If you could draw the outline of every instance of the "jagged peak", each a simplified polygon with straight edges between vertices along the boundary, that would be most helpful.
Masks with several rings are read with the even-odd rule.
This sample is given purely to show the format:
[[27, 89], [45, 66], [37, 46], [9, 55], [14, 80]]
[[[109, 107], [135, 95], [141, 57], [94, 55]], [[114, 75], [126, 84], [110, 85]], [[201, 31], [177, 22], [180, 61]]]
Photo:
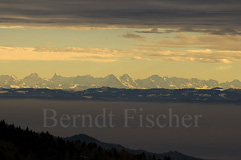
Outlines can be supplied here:
[[134, 79], [128, 74], [122, 74], [124, 75], [120, 76], [121, 79]]
[[130, 75], [128, 74], [124, 74], [120, 77], [130, 77]]
[[105, 77], [106, 78], [118, 78], [113, 74], [111, 74]]
[[51, 80], [55, 79], [59, 77], [63, 77], [61, 76], [56, 73], [55, 73], [51, 79]]
[[36, 73], [32, 73], [28, 76], [24, 78], [40, 78], [38, 74]]
[[158, 75], [156, 74], [149, 77], [150, 78], [162, 78]]

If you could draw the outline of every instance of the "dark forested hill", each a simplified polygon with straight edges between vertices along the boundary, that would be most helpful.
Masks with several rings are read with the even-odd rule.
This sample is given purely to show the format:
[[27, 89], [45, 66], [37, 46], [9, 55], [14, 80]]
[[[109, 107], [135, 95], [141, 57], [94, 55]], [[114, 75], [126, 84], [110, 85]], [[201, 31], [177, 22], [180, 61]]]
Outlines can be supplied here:
[[120, 151], [124, 150], [130, 153], [137, 155], [139, 154], [139, 155], [144, 153], [144, 154], [149, 156], [151, 157], [155, 157], [158, 159], [169, 159], [166, 157], [170, 157], [173, 160], [205, 160], [203, 159], [194, 157], [186, 155], [183, 154], [176, 151], [171, 151], [160, 154], [161, 153], [155, 153], [143, 150], [138, 150], [127, 148], [119, 144], [108, 143], [102, 142], [94, 138], [84, 134], [78, 134], [80, 135], [75, 135], [71, 137], [67, 137], [66, 140], [73, 141], [73, 142], [80, 141], [85, 141], [87, 145], [89, 143], [94, 143], [103, 148], [104, 149], [109, 149], [114, 148], [118, 151]]
[[[61, 138], [57, 138], [53, 136], [48, 133], [36, 133], [28, 129], [28, 128], [24, 130], [20, 128], [13, 125], [7, 125], [4, 121], [0, 121], [0, 160], [80, 160], [84, 159], [93, 160], [149, 160], [157, 159], [155, 157], [147, 158], [144, 154], [136, 155], [127, 152], [123, 150], [118, 152], [115, 148], [107, 150], [102, 148], [98, 146], [94, 143], [87, 143], [79, 141], [75, 142], [70, 142], [65, 140]], [[169, 157], [165, 157], [166, 160], [170, 159]]]

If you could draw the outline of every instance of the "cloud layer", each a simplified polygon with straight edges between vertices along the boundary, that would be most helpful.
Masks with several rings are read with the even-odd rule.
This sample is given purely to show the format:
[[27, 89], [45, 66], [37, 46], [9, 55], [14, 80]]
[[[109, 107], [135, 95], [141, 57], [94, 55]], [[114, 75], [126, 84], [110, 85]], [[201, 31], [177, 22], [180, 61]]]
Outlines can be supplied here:
[[39, 1], [23, 0], [8, 0], [6, 1], [1, 1], [0, 10], [0, 25], [28, 26], [43, 27], [77, 27], [81, 26], [96, 27], [109, 27], [113, 26], [124, 27], [153, 28], [170, 28], [179, 31], [206, 32], [216, 34], [241, 34], [241, 0], [159, 0], [101, 0], [43, 0]]
[[198, 48], [207, 49], [224, 50], [237, 51], [241, 51], [241, 35], [217, 35], [207, 34], [199, 36], [189, 35], [185, 33], [179, 33], [179, 34], [170, 39], [171, 38], [165, 38], [160, 41], [154, 42], [147, 44], [142, 44], [142, 46], [151, 47], [174, 48]]
[[127, 33], [129, 34], [122, 35], [122, 37], [127, 38], [134, 39], [138, 41], [145, 41], [145, 37], [135, 34]]
[[17, 60], [40, 61], [81, 61], [104, 62], [112, 62], [124, 60], [133, 60], [156, 61], [182, 61], [193, 62], [214, 63], [218, 63], [229, 64], [233, 62], [241, 62], [241, 51], [237, 51], [227, 50], [223, 51], [206, 49], [202, 50], [200, 49], [179, 51], [181, 50], [172, 50], [148, 49], [120, 49], [94, 48], [79, 48], [67, 47], [63, 48], [53, 47], [37, 47], [33, 48], [19, 47], [8, 47], [0, 46], [0, 60]]

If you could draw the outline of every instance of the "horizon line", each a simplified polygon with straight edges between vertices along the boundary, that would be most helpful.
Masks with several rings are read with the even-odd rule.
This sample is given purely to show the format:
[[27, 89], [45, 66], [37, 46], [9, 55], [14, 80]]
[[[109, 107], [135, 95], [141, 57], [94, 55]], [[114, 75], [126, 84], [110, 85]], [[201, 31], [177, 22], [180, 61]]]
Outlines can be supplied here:
[[11, 76], [17, 79], [21, 80], [32, 75], [36, 75], [40, 78], [42, 79], [46, 79], [51, 80], [54, 76], [58, 76], [66, 78], [72, 78], [79, 77], [90, 76], [94, 78], [104, 78], [112, 75], [116, 77], [117, 78], [119, 78], [123, 76], [127, 75], [131, 78], [135, 80], [140, 80], [147, 79], [153, 76], [157, 76], [161, 78], [174, 78], [187, 79], [191, 80], [192, 79], [197, 79], [202, 81], [206, 81], [213, 80], [218, 82], [219, 83], [232, 82], [236, 80], [239, 80], [237, 81], [241, 82], [241, 80], [240, 80], [236, 78], [236, 79], [224, 81], [222, 82], [215, 79], [209, 78], [211, 79], [205, 79], [193, 77], [189, 78], [185, 77], [171, 76], [164, 76], [166, 75], [160, 76], [162, 75], [156, 74], [150, 75], [144, 78], [137, 78], [133, 77], [129, 74], [125, 73], [121, 75], [109, 74], [108, 74], [104, 76], [94, 76], [90, 74], [81, 75], [71, 76], [63, 76], [59, 74], [55, 73], [54, 73], [52, 77], [48, 78], [39, 76], [39, 73], [35, 72], [33, 72], [27, 75], [28, 76], [23, 76], [23, 78], [18, 78], [20, 77], [13, 75], [15, 74], [0, 74], [0, 76]]

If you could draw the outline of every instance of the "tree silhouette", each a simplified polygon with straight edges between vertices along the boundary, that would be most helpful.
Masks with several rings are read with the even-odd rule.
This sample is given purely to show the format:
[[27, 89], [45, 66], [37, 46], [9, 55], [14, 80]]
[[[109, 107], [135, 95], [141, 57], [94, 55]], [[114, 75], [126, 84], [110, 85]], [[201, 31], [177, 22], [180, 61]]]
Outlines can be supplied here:
[[146, 158], [144, 153], [140, 155], [136, 155], [129, 153], [125, 151], [118, 151], [114, 148], [109, 150], [106, 150], [100, 147], [93, 143], [86, 144], [86, 142], [79, 142], [81, 141], [73, 142], [67, 141], [61, 138], [52, 136], [47, 132], [36, 133], [28, 128], [24, 130], [19, 127], [15, 127], [14, 125], [9, 125], [4, 122], [6, 121], [0, 121], [0, 160], [80, 160], [84, 159], [93, 160], [155, 160], [152, 158]]

